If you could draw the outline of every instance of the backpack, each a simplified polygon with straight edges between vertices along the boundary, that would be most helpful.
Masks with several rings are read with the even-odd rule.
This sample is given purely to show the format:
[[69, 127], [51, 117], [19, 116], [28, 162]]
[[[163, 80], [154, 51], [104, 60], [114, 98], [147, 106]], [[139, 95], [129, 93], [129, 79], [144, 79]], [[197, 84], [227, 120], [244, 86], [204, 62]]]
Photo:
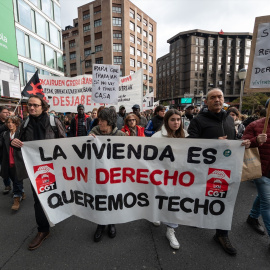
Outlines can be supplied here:
[[[50, 125], [52, 129], [56, 136], [56, 138], [59, 138], [58, 129], [55, 122], [55, 116], [51, 115], [49, 115], [50, 123]], [[23, 134], [30, 120], [29, 117], [25, 120], [25, 121], [23, 126], [21, 128], [22, 132], [21, 130], [22, 134]]]

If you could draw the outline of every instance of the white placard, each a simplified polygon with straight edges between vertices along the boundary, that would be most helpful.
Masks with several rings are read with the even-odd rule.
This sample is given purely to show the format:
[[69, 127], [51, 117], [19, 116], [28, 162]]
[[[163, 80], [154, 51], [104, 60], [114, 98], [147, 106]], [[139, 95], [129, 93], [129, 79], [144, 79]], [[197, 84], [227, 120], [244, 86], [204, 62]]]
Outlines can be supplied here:
[[258, 25], [258, 30], [255, 50], [253, 63], [250, 84], [250, 88], [270, 88], [270, 23], [262, 23]]
[[94, 64], [93, 67], [93, 77], [92, 98], [93, 100], [98, 103], [105, 103], [113, 105], [117, 105], [118, 103], [119, 82], [120, 76], [120, 66], [118, 65], [108, 65]]

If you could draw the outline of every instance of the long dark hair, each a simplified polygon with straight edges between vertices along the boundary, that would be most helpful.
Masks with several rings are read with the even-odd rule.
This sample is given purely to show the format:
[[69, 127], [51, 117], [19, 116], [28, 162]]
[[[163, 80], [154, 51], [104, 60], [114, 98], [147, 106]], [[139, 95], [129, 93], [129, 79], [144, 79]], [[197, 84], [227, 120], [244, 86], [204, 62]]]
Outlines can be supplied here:
[[[168, 134], [168, 137], [181, 138], [185, 138], [185, 134], [183, 128], [181, 118], [181, 114], [178, 110], [174, 109], [171, 109], [167, 111], [164, 117], [164, 125], [166, 130]], [[180, 116], [180, 118], [181, 124], [178, 130], [175, 131], [175, 134], [170, 128], [168, 122], [170, 117], [175, 114]]]

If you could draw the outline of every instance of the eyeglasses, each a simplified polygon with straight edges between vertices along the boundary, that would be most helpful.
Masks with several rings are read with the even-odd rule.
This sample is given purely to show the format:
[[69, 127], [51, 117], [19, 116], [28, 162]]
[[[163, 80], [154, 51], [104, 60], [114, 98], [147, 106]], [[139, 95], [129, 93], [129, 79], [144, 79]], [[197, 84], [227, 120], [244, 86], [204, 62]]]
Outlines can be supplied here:
[[128, 119], [129, 122], [134, 121], [136, 121], [136, 119]]
[[30, 107], [39, 108], [37, 107], [41, 106], [43, 105], [36, 104], [32, 104], [28, 103], [27, 105], [30, 109]]

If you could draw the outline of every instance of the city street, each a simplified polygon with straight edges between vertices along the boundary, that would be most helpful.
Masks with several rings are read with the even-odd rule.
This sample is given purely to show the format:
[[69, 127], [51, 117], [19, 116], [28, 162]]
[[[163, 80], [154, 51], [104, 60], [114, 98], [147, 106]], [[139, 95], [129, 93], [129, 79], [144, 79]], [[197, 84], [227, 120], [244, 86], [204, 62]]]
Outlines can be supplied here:
[[178, 251], [171, 249], [165, 236], [166, 226], [155, 227], [149, 222], [145, 220], [140, 220], [125, 224], [117, 225], [117, 235], [115, 239], [110, 239], [106, 234], [100, 243], [94, 243], [92, 239], [96, 225], [90, 222], [74, 217], [64, 221], [52, 228], [50, 237], [36, 251], [30, 251], [26, 248], [36, 233], [32, 194], [29, 181], [25, 180], [26, 199], [17, 213], [12, 213], [11, 209], [12, 201], [11, 195], [2, 195], [3, 184], [1, 179], [0, 210], [1, 229], [0, 238], [0, 269], [6, 270], [13, 269], [122, 269], [227, 269], [251, 269], [270, 270], [270, 264], [269, 257], [270, 253], [268, 236], [262, 236], [254, 232], [245, 222], [249, 211], [256, 194], [256, 189], [252, 182], [245, 182], [241, 184], [234, 215], [232, 230], [229, 237], [237, 249], [239, 254], [235, 257], [228, 256], [213, 239], [214, 230], [200, 229], [192, 227], [180, 226], [176, 230], [176, 234], [181, 246]]

